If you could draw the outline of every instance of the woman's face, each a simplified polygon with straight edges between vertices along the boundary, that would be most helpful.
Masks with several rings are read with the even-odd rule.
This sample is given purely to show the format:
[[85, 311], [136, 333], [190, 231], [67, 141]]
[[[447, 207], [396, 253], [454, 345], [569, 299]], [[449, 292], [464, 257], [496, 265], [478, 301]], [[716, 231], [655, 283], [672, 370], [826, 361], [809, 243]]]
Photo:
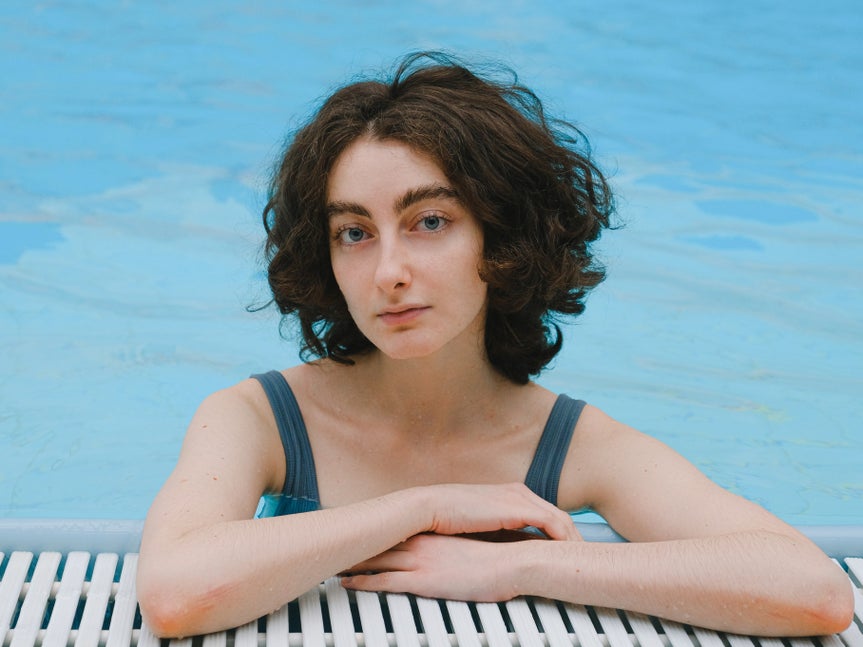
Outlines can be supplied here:
[[480, 223], [461, 203], [453, 187], [437, 164], [429, 157], [400, 142], [361, 138], [348, 147], [335, 162], [328, 179], [327, 198], [332, 269], [353, 319], [365, 336], [386, 355], [398, 359], [425, 357], [440, 350], [455, 340], [482, 345], [488, 286], [478, 277], [483, 243]]

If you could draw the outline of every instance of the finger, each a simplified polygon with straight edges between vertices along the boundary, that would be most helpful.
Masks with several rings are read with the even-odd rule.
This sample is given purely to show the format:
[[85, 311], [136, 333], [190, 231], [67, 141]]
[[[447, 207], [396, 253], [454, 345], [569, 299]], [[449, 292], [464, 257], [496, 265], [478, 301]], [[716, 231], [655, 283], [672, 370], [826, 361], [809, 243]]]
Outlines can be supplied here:
[[584, 541], [573, 520], [568, 513], [562, 512], [559, 518], [561, 525], [560, 534], [552, 537], [553, 539], [565, 541]]
[[344, 572], [349, 573], [363, 573], [367, 571], [405, 571], [415, 568], [417, 560], [413, 547], [428, 537], [424, 535], [419, 535], [406, 540], [379, 554], [364, 560]]
[[400, 577], [401, 573], [397, 572], [388, 571], [383, 573], [350, 575], [352, 576], [341, 577], [341, 584], [344, 588], [354, 590], [383, 592], [400, 593], [406, 593], [411, 592], [405, 588], [406, 582]]
[[578, 538], [578, 532], [570, 516], [565, 512], [543, 500], [543, 518], [531, 524], [543, 532], [550, 538], [556, 540], [572, 540]]
[[546, 534], [549, 538], [557, 540], [572, 540], [578, 536], [570, 515], [548, 501], [540, 497], [521, 482], [517, 486], [523, 498], [539, 517], [525, 520], [527, 525], [532, 526]]
[[404, 550], [395, 549], [391, 549], [378, 555], [363, 561], [344, 571], [346, 573], [361, 573], [369, 571], [392, 571], [407, 570], [411, 568], [414, 560], [410, 553]]
[[547, 502], [543, 502], [552, 508], [548, 511], [552, 516], [552, 520], [548, 527], [542, 528], [551, 539], [568, 541], [571, 540], [580, 540], [581, 537], [572, 519], [568, 513]]

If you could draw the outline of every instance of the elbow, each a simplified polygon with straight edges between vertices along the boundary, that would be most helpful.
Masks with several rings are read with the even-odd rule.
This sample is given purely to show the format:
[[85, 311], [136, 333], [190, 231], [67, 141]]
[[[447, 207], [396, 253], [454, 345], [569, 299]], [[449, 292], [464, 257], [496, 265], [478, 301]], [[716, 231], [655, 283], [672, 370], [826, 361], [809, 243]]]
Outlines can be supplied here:
[[139, 606], [143, 622], [152, 633], [159, 638], [181, 638], [193, 635], [197, 633], [191, 621], [190, 614], [191, 603], [180, 596], [165, 593], [155, 594], [139, 591]]
[[848, 628], [853, 621], [854, 611], [854, 597], [851, 583], [841, 568], [830, 562], [819, 575], [813, 574], [804, 584], [806, 592], [801, 592], [794, 609], [790, 615], [796, 620], [789, 635], [807, 636], [818, 635], [829, 635], [839, 633]]
[[143, 622], [154, 635], [160, 638], [182, 638], [214, 631], [219, 628], [213, 621], [213, 616], [217, 606], [212, 595], [203, 596], [184, 593], [177, 582], [160, 584], [138, 581], [138, 602]]
[[813, 615], [819, 624], [812, 633], [819, 635], [835, 634], [843, 631], [848, 628], [853, 621], [854, 611], [854, 598], [852, 586], [850, 581], [842, 569], [832, 564], [834, 572], [824, 577], [820, 585], [814, 589], [819, 591], [818, 600], [814, 605]]

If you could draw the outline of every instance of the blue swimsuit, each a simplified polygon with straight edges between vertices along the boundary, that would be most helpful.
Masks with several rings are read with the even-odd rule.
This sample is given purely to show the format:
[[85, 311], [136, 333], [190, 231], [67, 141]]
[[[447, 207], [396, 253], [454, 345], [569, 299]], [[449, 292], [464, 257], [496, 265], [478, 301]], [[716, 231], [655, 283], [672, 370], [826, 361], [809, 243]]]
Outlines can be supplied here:
[[[279, 430], [286, 458], [286, 476], [282, 494], [265, 496], [258, 516], [277, 516], [320, 509], [320, 505], [314, 461], [305, 425], [298, 404], [290, 387], [279, 371], [270, 372], [251, 376], [262, 384], [271, 405]], [[560, 474], [575, 425], [585, 404], [582, 400], [575, 400], [565, 395], [559, 395], [548, 418], [524, 483], [539, 496], [556, 505]]]

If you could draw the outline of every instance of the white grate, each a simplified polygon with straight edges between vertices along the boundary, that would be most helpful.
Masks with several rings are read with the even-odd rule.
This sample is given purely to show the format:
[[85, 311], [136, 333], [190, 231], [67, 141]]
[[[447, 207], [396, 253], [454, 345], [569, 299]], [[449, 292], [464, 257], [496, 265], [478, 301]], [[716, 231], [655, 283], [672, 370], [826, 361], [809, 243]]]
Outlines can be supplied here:
[[159, 641], [141, 621], [135, 596], [136, 554], [100, 553], [93, 558], [88, 552], [44, 552], [37, 554], [20, 550], [0, 558], [0, 647], [298, 647], [377, 647], [381, 646], [416, 647], [575, 647], [863, 647], [863, 596], [860, 586], [863, 576], [863, 559], [845, 559], [855, 590], [855, 624], [839, 635], [808, 639], [763, 639], [717, 633], [628, 612], [566, 604], [542, 599], [522, 598], [499, 604], [432, 600], [399, 594], [352, 593], [345, 590], [333, 578], [272, 614], [237, 629], [183, 640]]

